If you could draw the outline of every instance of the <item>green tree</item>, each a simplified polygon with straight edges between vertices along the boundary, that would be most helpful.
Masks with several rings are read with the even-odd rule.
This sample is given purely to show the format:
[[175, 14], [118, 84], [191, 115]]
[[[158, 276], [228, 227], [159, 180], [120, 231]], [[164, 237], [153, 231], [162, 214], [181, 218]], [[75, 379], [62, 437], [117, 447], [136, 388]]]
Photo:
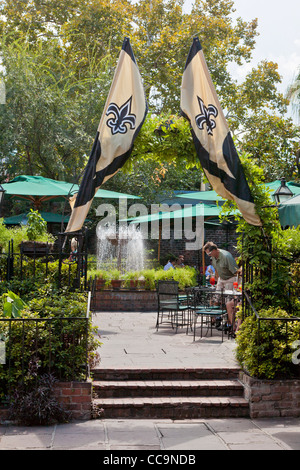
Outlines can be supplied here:
[[47, 39], [55, 37], [61, 34], [63, 25], [79, 13], [81, 8], [83, 9], [88, 2], [85, 0], [70, 0], [66, 1], [54, 0], [0, 0], [0, 11], [1, 15], [0, 24], [0, 30], [2, 34], [9, 37], [11, 41], [18, 39], [24, 40], [24, 38], [33, 45], [39, 39]]
[[290, 100], [294, 108], [295, 115], [299, 118], [300, 118], [300, 67], [299, 69], [292, 84], [289, 87], [287, 92], [287, 96]]
[[[39, 41], [33, 46], [20, 40], [9, 44], [2, 43], [2, 54], [5, 70], [3, 74], [6, 86], [6, 104], [0, 107], [0, 156], [6, 160], [6, 169], [10, 175], [17, 173], [40, 174], [46, 177], [77, 180], [85, 165], [87, 154], [93, 142], [93, 138], [106, 97], [108, 80], [105, 59], [99, 62], [96, 70], [91, 66], [88, 77], [80, 81], [65, 64], [57, 40]], [[97, 100], [91, 98], [97, 94]]]
[[297, 150], [299, 147], [300, 129], [293, 123], [291, 119], [283, 119], [283, 117], [275, 115], [271, 115], [266, 110], [262, 110], [257, 116], [253, 115], [248, 121], [246, 130], [243, 134], [243, 138], [237, 141], [241, 150], [251, 153], [257, 164], [264, 169], [264, 175], [267, 181], [272, 181], [280, 178], [284, 176], [287, 180], [300, 180], [300, 173], [297, 164]]
[[[0, 109], [0, 156], [6, 159], [10, 175], [16, 172], [38, 173], [47, 176], [77, 180], [85, 166], [103, 109], [124, 35], [129, 35], [145, 85], [151, 112], [135, 145], [133, 156], [123, 171], [131, 171], [136, 161], [151, 159], [157, 162], [157, 171], [171, 170], [180, 159], [189, 168], [199, 168], [187, 122], [178, 117], [181, 79], [187, 54], [195, 34], [199, 36], [214, 84], [239, 148], [260, 158], [260, 163], [265, 166], [267, 177], [290, 176], [288, 157], [295, 154], [296, 132], [291, 123], [283, 119], [287, 102], [275, 87], [281, 80], [275, 63], [264, 61], [247, 75], [241, 86], [232, 79], [229, 67], [233, 61], [241, 66], [250, 59], [255, 45], [257, 20], [247, 22], [239, 18], [233, 22], [234, 0], [196, 0], [190, 14], [183, 13], [183, 0], [142, 0], [135, 2], [115, 0], [72, 0], [68, 1], [16, 0], [1, 0], [0, 5], [0, 30], [3, 36], [1, 48], [5, 71], [4, 78], [7, 91], [7, 104]], [[156, 129], [170, 118], [174, 123], [162, 134], [157, 136]], [[268, 139], [263, 132], [263, 128], [268, 130]], [[298, 165], [293, 159], [292, 166]]]
[[182, 10], [183, 0], [144, 0], [136, 3], [134, 14], [134, 23], [136, 27], [133, 32], [132, 41], [136, 49], [140, 67], [146, 83], [151, 106], [159, 111], [179, 113], [180, 88], [182, 75], [188, 52], [195, 34], [199, 36], [213, 79], [224, 100], [234, 85], [227, 68], [232, 61], [239, 64], [250, 59], [256, 34], [256, 21], [244, 22], [239, 18], [235, 25], [231, 17], [234, 2], [230, 0], [197, 0], [190, 14], [184, 14]]

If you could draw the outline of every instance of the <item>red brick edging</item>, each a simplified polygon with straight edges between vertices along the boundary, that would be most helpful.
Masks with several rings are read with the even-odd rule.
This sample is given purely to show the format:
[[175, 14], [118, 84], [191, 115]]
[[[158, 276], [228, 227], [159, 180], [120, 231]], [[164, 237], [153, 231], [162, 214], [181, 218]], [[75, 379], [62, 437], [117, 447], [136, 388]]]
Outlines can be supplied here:
[[117, 291], [109, 290], [103, 290], [101, 291], [96, 291], [92, 300], [92, 304], [91, 306], [93, 310], [106, 311], [157, 311], [157, 296], [156, 291], [144, 290], [121, 290]]
[[85, 382], [59, 382], [55, 384], [55, 396], [58, 401], [65, 409], [67, 411], [71, 412], [71, 419], [78, 420], [85, 420], [91, 418], [92, 402], [92, 381], [87, 381]]
[[240, 372], [240, 380], [244, 387], [244, 396], [249, 401], [250, 415], [251, 418], [292, 417], [300, 417], [300, 380], [295, 379], [275, 380], [262, 380], [251, 377], [243, 372]]
[[[72, 381], [70, 382], [57, 382], [54, 386], [54, 394], [56, 399], [63, 407], [66, 411], [71, 412], [70, 420], [84, 420], [91, 419], [92, 415], [92, 380], [79, 382]], [[6, 407], [0, 408], [0, 423], [9, 420], [9, 409]]]

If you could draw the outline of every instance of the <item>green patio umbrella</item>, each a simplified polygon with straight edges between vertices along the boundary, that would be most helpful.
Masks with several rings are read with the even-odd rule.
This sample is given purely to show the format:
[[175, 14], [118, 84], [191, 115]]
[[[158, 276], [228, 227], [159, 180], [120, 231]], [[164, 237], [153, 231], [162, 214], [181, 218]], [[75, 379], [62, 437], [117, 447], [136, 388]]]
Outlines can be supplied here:
[[143, 223], [150, 222], [158, 220], [184, 218], [200, 216], [207, 217], [218, 217], [221, 211], [221, 207], [214, 205], [202, 204], [199, 204], [188, 207], [185, 207], [174, 211], [170, 211], [160, 212], [143, 216], [133, 218], [123, 219], [132, 223]]
[[216, 201], [223, 202], [221, 201], [225, 202], [226, 201], [213, 190], [208, 190], [206, 191], [200, 191], [185, 193], [177, 194], [176, 197], [178, 198], [182, 198], [192, 200], [196, 200], [203, 203], [211, 205], [216, 203]]
[[278, 208], [278, 211], [280, 223], [283, 228], [288, 227], [286, 226], [292, 227], [296, 227], [300, 225], [300, 192], [298, 195], [281, 204]]
[[[68, 222], [70, 216], [56, 213], [42, 212], [40, 214], [45, 221], [49, 223], [55, 223]], [[23, 213], [21, 214], [12, 216], [4, 219], [4, 224], [7, 225], [13, 225], [26, 224], [28, 219], [28, 215], [27, 213]]]
[[[2, 184], [2, 186], [5, 191], [5, 197], [20, 199], [25, 199], [30, 201], [34, 204], [35, 209], [39, 209], [42, 203], [46, 201], [53, 200], [62, 201], [66, 200], [77, 192], [79, 188], [79, 185], [47, 178], [40, 176], [21, 175], [6, 183]], [[140, 197], [117, 192], [99, 189], [94, 197], [99, 198], [127, 198], [140, 199]]]
[[[200, 204], [195, 205], [186, 207], [173, 211], [160, 212], [143, 216], [128, 219], [124, 219], [124, 221], [128, 221], [133, 224], [146, 223], [154, 221], [159, 221], [184, 218], [189, 218], [199, 216], [204, 216], [204, 224], [220, 225], [220, 223], [213, 221], [209, 222], [209, 218], [213, 219], [214, 218], [218, 217], [221, 211], [221, 207], [214, 205], [205, 204]], [[158, 260], [160, 260], [161, 227], [159, 231], [158, 250]]]
[[[296, 196], [300, 194], [300, 184], [292, 181], [288, 182], [286, 182], [286, 184], [291, 191], [293, 192], [294, 196]], [[265, 183], [265, 186], [271, 190], [271, 195], [273, 195], [276, 190], [281, 186], [281, 180], [276, 180], [270, 183]]]
[[[219, 204], [226, 201], [221, 197], [213, 190], [209, 190], [207, 191], [200, 191], [185, 193], [177, 194], [176, 197], [181, 198], [193, 200], [197, 200], [205, 203], [212, 204], [218, 201]], [[273, 195], [275, 191], [279, 188], [281, 184], [281, 180], [276, 180], [269, 183], [264, 183], [266, 187], [270, 190], [270, 194]], [[296, 195], [300, 194], [300, 184], [291, 181], [286, 183], [290, 190]]]

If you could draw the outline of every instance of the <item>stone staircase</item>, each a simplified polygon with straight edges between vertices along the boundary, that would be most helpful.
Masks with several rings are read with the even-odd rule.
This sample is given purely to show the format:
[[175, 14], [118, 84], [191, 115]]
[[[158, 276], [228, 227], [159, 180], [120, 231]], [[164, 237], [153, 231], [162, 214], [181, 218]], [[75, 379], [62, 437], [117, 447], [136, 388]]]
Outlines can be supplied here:
[[238, 379], [239, 369], [232, 368], [224, 369], [205, 369], [139, 369], [94, 369], [92, 372], [94, 392], [93, 405], [94, 410], [102, 410], [100, 417], [108, 419], [122, 418], [147, 419], [185, 419], [239, 417], [249, 417], [249, 403], [243, 398], [244, 390]]

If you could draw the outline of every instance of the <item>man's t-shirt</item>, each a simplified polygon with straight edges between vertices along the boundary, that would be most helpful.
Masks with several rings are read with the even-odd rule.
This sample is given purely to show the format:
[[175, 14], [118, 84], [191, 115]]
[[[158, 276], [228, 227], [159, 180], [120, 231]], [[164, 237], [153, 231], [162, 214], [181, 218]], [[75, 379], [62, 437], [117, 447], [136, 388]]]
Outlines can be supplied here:
[[164, 270], [174, 269], [174, 267], [172, 263], [170, 262], [169, 262], [164, 266]]
[[216, 270], [218, 274], [221, 279], [226, 280], [234, 276], [236, 273], [238, 269], [237, 263], [231, 253], [225, 250], [219, 249], [219, 255], [218, 259], [214, 258], [212, 258], [212, 264]]

